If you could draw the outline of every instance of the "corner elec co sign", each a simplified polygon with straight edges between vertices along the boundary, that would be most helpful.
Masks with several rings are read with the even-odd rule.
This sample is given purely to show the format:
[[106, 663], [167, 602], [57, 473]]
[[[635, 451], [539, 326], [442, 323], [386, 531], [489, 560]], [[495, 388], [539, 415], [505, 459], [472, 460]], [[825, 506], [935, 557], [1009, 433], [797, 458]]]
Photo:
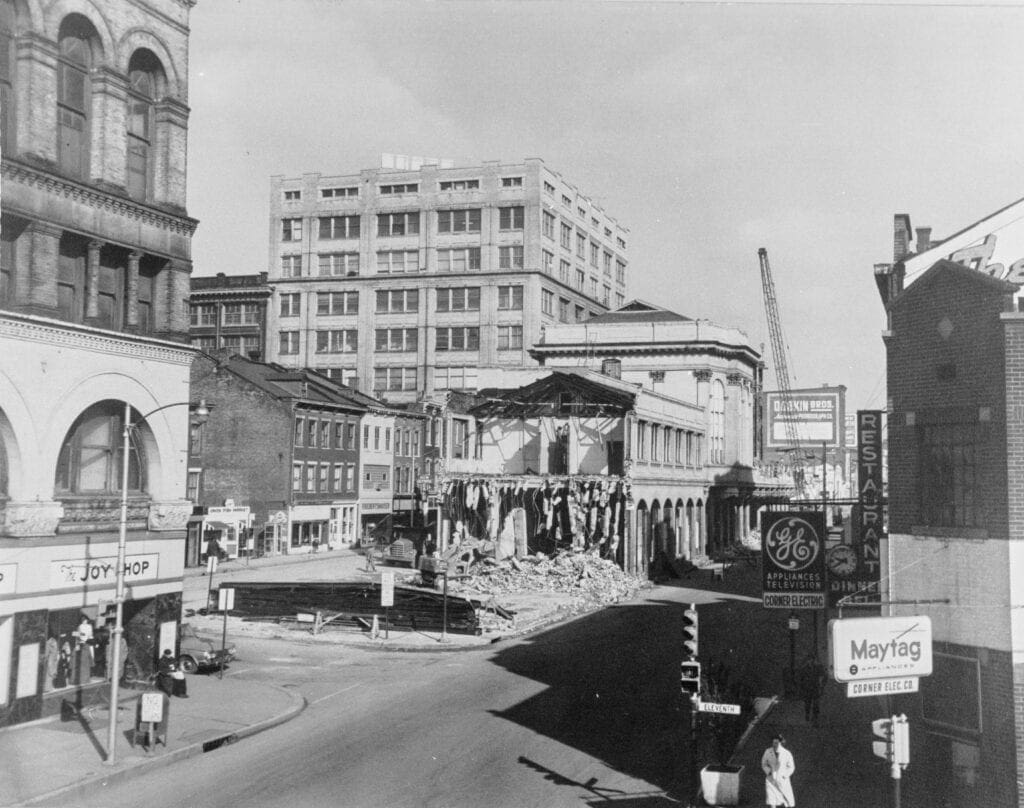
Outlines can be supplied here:
[[834, 677], [838, 682], [855, 682], [867, 680], [922, 676], [932, 674], [932, 634], [930, 618], [921, 616], [901, 617], [858, 618], [829, 621], [830, 660]]

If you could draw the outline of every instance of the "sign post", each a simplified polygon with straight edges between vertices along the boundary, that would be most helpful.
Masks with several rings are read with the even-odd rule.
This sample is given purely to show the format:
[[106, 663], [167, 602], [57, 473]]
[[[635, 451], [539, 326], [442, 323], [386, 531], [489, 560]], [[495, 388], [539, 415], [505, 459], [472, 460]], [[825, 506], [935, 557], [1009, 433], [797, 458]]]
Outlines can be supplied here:
[[217, 569], [218, 561], [216, 555], [207, 555], [208, 592], [206, 604], [206, 608], [209, 610], [210, 606], [212, 589], [213, 577]]
[[394, 603], [394, 585], [395, 581], [394, 572], [389, 571], [381, 572], [381, 605], [385, 611], [385, 638], [389, 639], [389, 609]]
[[219, 597], [218, 608], [223, 614], [222, 652], [220, 657], [220, 661], [218, 678], [223, 679], [223, 669], [226, 646], [227, 619], [229, 610], [233, 609], [235, 590], [234, 588], [221, 588], [218, 593]]

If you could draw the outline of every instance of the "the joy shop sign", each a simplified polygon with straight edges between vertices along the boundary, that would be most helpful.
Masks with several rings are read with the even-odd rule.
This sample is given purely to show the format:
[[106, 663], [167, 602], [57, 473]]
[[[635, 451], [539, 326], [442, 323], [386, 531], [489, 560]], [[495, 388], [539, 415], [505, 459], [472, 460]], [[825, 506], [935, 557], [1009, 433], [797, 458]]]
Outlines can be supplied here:
[[833, 620], [829, 622], [830, 659], [835, 679], [840, 682], [854, 682], [866, 680], [927, 676], [932, 673], [932, 632], [930, 618], [923, 616], [906, 617], [879, 617]]
[[804, 609], [821, 609], [825, 607], [826, 582], [825, 561], [825, 528], [824, 515], [819, 512], [776, 512], [765, 514], [762, 524], [763, 574], [763, 604], [765, 608]]
[[[51, 562], [50, 571], [50, 588], [84, 587], [112, 585], [116, 583], [117, 573], [117, 557], [97, 557], [55, 561]], [[129, 583], [138, 581], [156, 579], [159, 559], [158, 553], [126, 556], [124, 567], [124, 580]]]

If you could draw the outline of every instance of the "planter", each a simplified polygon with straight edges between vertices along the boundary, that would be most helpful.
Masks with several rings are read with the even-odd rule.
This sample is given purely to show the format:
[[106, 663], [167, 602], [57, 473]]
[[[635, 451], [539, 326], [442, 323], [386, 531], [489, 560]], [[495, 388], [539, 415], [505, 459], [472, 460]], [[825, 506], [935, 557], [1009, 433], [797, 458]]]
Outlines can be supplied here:
[[744, 766], [738, 766], [714, 764], [703, 767], [700, 773], [702, 793], [706, 804], [716, 806], [735, 806], [739, 805], [740, 785], [740, 779]]

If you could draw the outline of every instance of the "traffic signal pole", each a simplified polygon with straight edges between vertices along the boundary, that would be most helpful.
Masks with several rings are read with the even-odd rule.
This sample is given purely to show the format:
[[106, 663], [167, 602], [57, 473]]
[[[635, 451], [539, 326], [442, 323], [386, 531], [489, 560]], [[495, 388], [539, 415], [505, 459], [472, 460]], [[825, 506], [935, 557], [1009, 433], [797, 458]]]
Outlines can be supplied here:
[[699, 619], [696, 604], [691, 603], [683, 612], [683, 652], [680, 670], [680, 686], [682, 695], [689, 697], [690, 711], [690, 740], [689, 793], [696, 797], [699, 786], [698, 760], [699, 752], [699, 723], [701, 687], [701, 665], [698, 659], [699, 647]]

